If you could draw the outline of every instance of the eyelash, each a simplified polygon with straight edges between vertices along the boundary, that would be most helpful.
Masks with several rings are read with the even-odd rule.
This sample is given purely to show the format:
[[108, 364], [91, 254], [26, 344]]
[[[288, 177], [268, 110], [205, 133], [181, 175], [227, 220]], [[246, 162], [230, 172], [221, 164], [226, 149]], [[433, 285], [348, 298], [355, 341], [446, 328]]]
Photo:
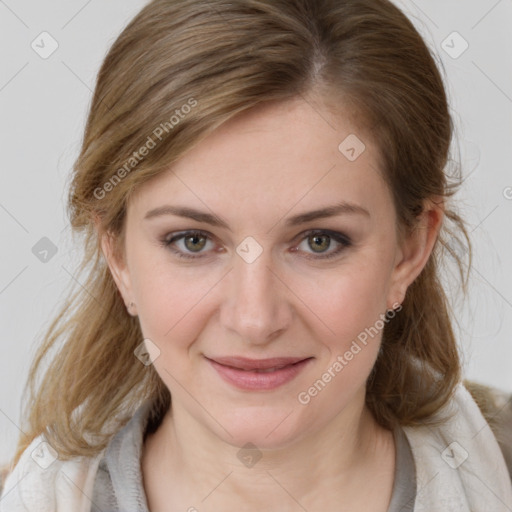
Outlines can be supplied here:
[[[314, 235], [326, 235], [336, 242], [340, 244], [340, 247], [324, 256], [322, 252], [315, 256], [311, 256], [312, 253], [307, 253], [311, 255], [306, 257], [306, 259], [320, 260], [331, 259], [337, 256], [345, 249], [353, 245], [349, 237], [341, 233], [329, 230], [312, 229], [303, 233], [299, 243]], [[169, 234], [161, 240], [162, 245], [170, 250], [180, 258], [191, 260], [198, 259], [204, 257], [204, 253], [198, 253], [192, 257], [191, 253], [185, 253], [180, 250], [175, 249], [173, 246], [174, 243], [191, 235], [197, 235], [205, 237], [209, 240], [211, 240], [210, 234], [204, 231], [198, 230], [189, 230], [191, 231], [180, 232], [169, 238]], [[298, 250], [293, 251], [298, 253]]]

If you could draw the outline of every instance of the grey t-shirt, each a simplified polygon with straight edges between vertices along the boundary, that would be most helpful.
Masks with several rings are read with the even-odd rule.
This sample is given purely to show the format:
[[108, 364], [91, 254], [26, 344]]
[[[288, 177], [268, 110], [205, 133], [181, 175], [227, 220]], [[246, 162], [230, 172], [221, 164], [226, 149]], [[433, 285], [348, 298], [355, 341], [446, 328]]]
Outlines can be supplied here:
[[[144, 439], [149, 417], [150, 403], [146, 402], [138, 408], [134, 415], [129, 421], [111, 440], [99, 465], [93, 492], [91, 512], [149, 512], [143, 482], [140, 462]], [[398, 428], [394, 430], [396, 449], [396, 462], [394, 484], [391, 501], [388, 512], [413, 512], [416, 493], [416, 477], [414, 461], [408, 441], [402, 429]], [[200, 511], [200, 506], [195, 507]]]

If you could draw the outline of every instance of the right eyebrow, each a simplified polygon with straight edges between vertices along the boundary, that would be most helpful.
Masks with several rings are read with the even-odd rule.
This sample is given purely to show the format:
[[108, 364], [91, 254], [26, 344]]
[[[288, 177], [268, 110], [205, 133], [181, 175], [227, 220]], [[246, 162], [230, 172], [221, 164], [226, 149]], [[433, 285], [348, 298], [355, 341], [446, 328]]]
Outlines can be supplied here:
[[213, 226], [229, 229], [229, 226], [217, 216], [212, 214], [187, 207], [180, 207], [169, 205], [163, 205], [147, 212], [144, 218], [145, 220], [165, 215], [172, 215], [187, 218], [212, 225]]

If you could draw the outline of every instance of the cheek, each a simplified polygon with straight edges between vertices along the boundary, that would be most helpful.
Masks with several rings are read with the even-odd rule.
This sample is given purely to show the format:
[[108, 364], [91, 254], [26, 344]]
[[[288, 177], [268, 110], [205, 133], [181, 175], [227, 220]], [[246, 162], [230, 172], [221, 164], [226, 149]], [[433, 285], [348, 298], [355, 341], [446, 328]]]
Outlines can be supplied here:
[[329, 345], [342, 349], [361, 333], [375, 325], [381, 314], [385, 313], [388, 281], [389, 277], [377, 263], [367, 259], [365, 264], [343, 266], [332, 272], [327, 272], [316, 281], [314, 287], [309, 283], [304, 282], [299, 294], [305, 303], [318, 319], [319, 325], [329, 341]]
[[[160, 347], [167, 349], [189, 343], [196, 338], [202, 327], [203, 322], [200, 318], [206, 318], [207, 314], [205, 308], [209, 291], [213, 289], [217, 280], [212, 272], [207, 273], [196, 268], [180, 268], [163, 258], [157, 261], [141, 254], [136, 263], [132, 281], [137, 301], [137, 308], [142, 332], [144, 337], [149, 338]], [[173, 341], [170, 347], [168, 341]]]
[[304, 287], [304, 301], [318, 318], [316, 324], [323, 334], [316, 339], [325, 347], [325, 355], [318, 370], [297, 395], [297, 399], [301, 406], [307, 405], [310, 417], [325, 414], [325, 407], [332, 407], [329, 412], [332, 417], [345, 407], [354, 396], [363, 389], [378, 356], [384, 324], [386, 275], [378, 270], [371, 272], [366, 268], [354, 268], [348, 272], [340, 272], [336, 275], [332, 274], [316, 288]]

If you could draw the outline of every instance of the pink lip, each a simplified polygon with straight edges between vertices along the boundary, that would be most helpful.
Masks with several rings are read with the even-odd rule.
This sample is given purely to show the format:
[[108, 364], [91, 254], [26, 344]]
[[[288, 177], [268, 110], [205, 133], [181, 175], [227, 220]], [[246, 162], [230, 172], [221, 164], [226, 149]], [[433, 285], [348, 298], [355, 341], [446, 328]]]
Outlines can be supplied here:
[[[232, 356], [212, 359], [206, 358], [223, 379], [227, 382], [241, 389], [250, 390], [267, 390], [276, 388], [292, 380], [308, 363], [313, 358], [295, 358], [283, 357], [263, 359], [258, 360]], [[277, 369], [269, 372], [259, 372], [256, 370], [262, 370], [269, 369], [277, 367]]]
[[265, 369], [294, 364], [307, 358], [304, 357], [278, 357], [263, 359], [253, 359], [235, 356], [228, 356], [226, 357], [221, 357], [207, 358], [223, 365], [232, 367], [236, 369], [246, 370]]

